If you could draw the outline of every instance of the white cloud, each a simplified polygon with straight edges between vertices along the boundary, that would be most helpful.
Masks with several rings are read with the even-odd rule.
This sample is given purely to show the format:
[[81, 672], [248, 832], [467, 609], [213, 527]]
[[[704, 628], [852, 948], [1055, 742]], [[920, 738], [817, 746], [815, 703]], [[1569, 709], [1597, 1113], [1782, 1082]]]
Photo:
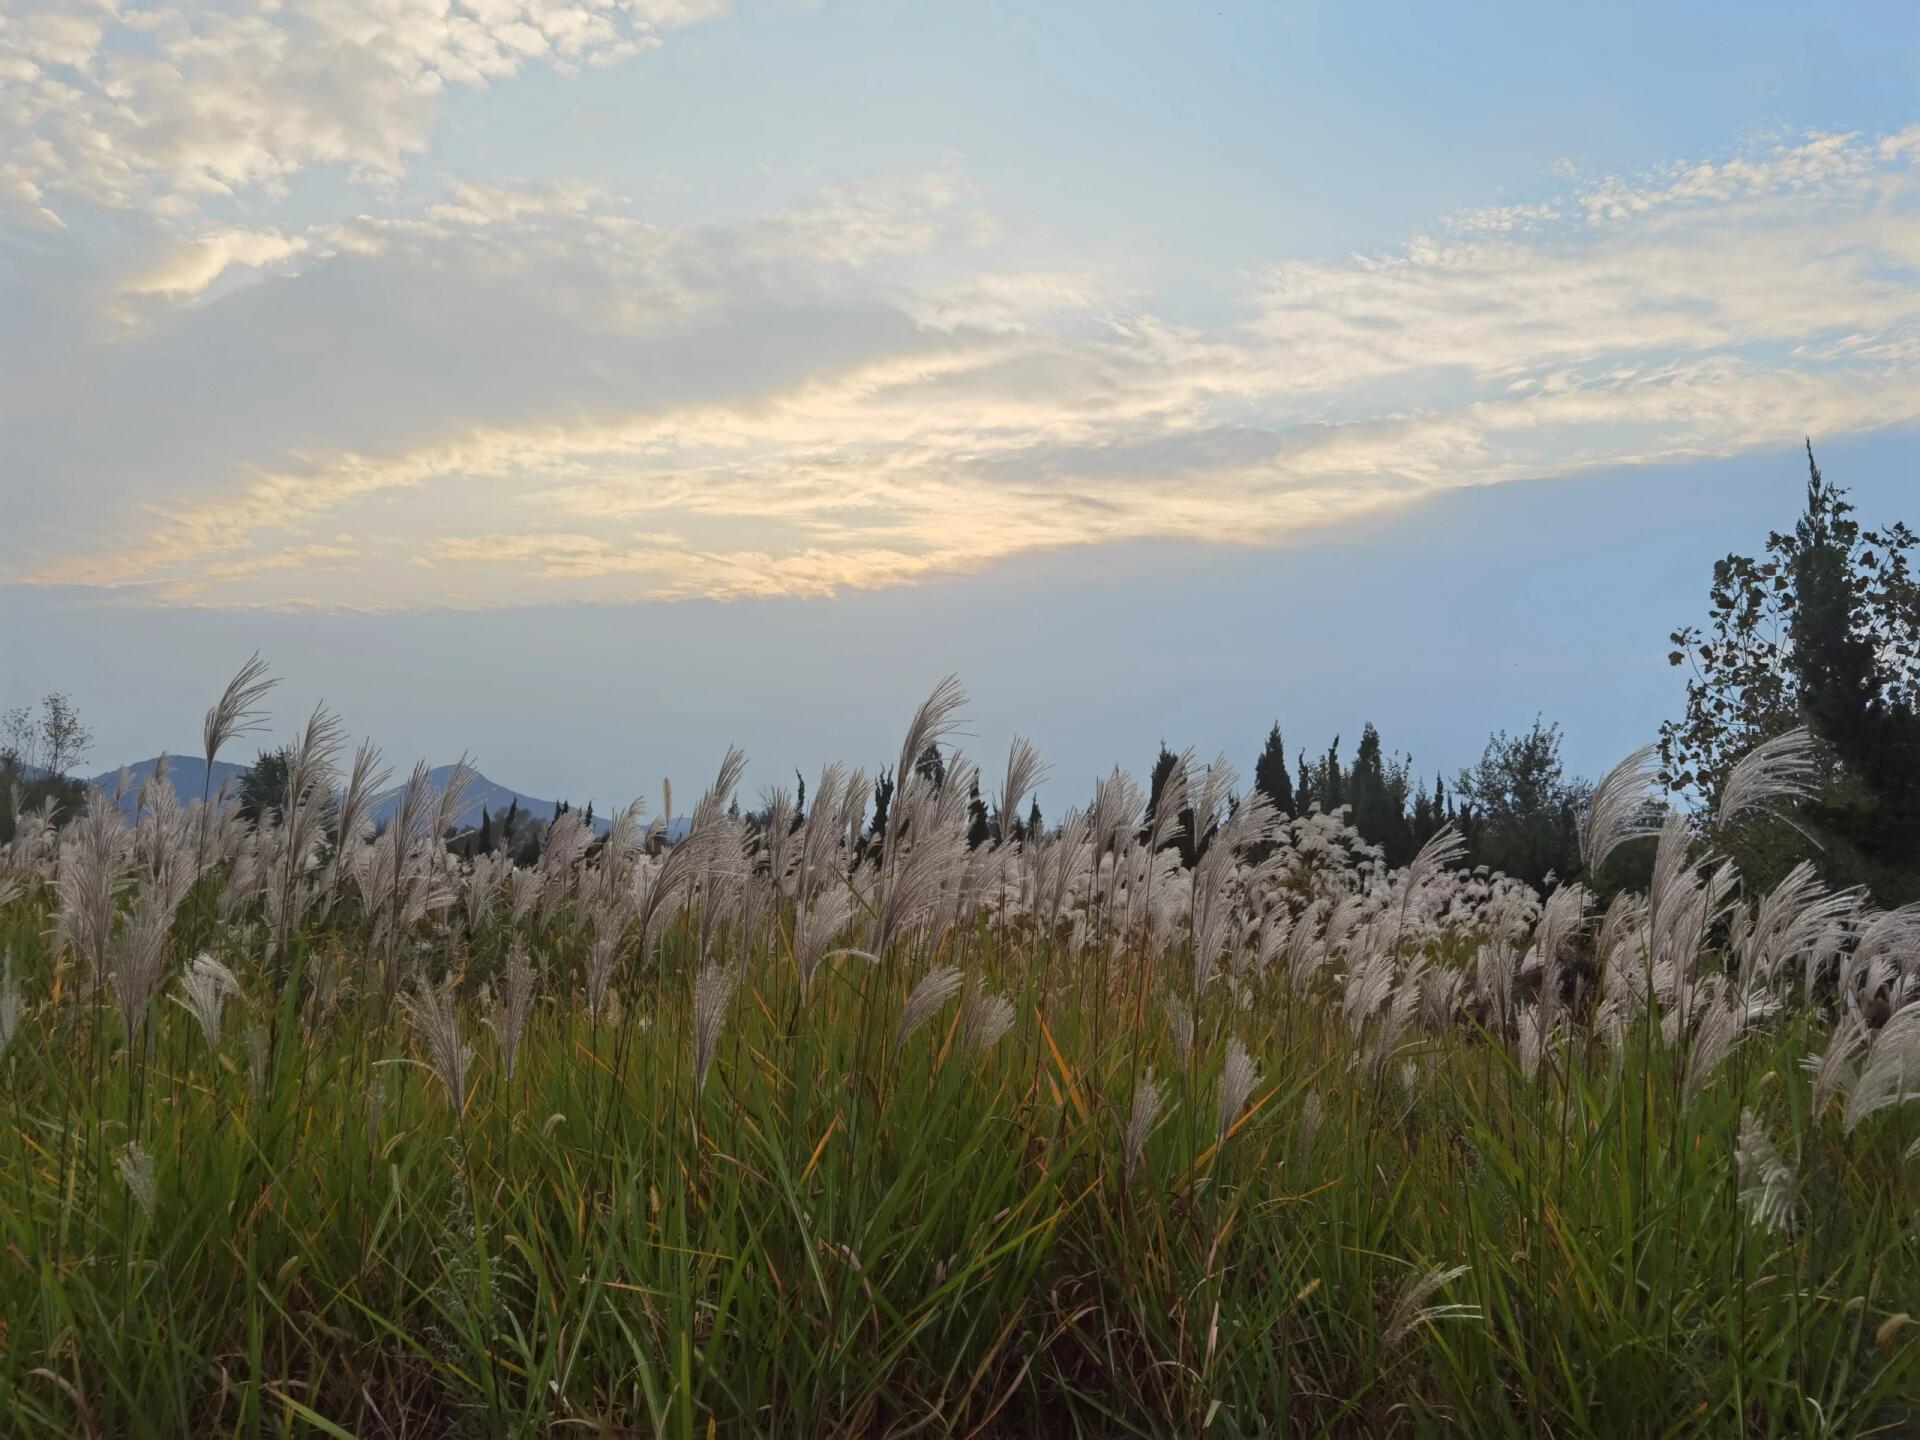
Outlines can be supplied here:
[[262, 268], [304, 252], [308, 245], [303, 237], [284, 235], [274, 230], [225, 229], [208, 232], [192, 242], [175, 246], [126, 284], [127, 294], [187, 297], [201, 294], [229, 267]]
[[438, 96], [451, 87], [484, 87], [538, 63], [560, 70], [618, 62], [659, 43], [659, 30], [705, 18], [725, 7], [688, 0], [451, 0], [441, 5], [392, 0], [254, 0], [221, 6], [28, 0], [0, 12], [0, 192], [43, 223], [60, 223], [60, 210], [73, 200], [187, 219], [212, 200], [252, 191], [272, 194], [308, 167], [335, 164], [363, 177], [394, 179], [426, 144]]
[[[1636, 180], [1574, 181], [1564, 195], [1457, 216], [1391, 254], [1277, 264], [1255, 277], [1239, 319], [1203, 328], [1156, 315], [1150, 296], [1087, 264], [1002, 265], [985, 209], [955, 165], [913, 178], [826, 190], [809, 203], [729, 225], [686, 229], [644, 223], [623, 198], [585, 185], [446, 182], [443, 194], [381, 205], [302, 233], [211, 231], [148, 273], [142, 287], [183, 300], [75, 380], [73, 411], [119, 396], [141, 504], [77, 514], [1, 565], [39, 583], [115, 588], [161, 603], [486, 606], [522, 600], [821, 594], [979, 568], [1035, 548], [1166, 538], [1260, 544], [1432, 490], [1616, 465], [1714, 456], [1920, 419], [1920, 142], [1897, 137], [1826, 137]], [[16, 453], [69, 467], [70, 417], [40, 405], [0, 424]], [[220, 369], [178, 405], [130, 414], [125, 400], [211, 353]], [[244, 294], [208, 287], [231, 264], [268, 269]], [[356, 535], [353, 561], [328, 551], [340, 530]]]

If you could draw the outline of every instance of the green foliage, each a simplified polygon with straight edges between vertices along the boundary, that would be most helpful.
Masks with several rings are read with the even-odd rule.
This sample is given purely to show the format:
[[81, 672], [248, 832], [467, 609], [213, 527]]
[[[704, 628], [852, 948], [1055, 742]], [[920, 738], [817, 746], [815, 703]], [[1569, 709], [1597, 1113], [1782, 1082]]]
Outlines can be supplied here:
[[1490, 737], [1478, 764], [1460, 772], [1453, 787], [1463, 833], [1468, 840], [1473, 861], [1522, 879], [1536, 888], [1545, 888], [1549, 876], [1570, 879], [1580, 867], [1578, 821], [1590, 786], [1563, 774], [1560, 728], [1536, 718], [1528, 731], [1511, 737], [1503, 730]]
[[1365, 725], [1354, 763], [1342, 787], [1352, 809], [1351, 822], [1370, 843], [1381, 846], [1390, 865], [1404, 865], [1415, 854], [1407, 812], [1409, 786], [1408, 761], [1398, 757], [1384, 757], [1379, 733], [1372, 724]]
[[[1017, 1004], [1014, 1028], [982, 1055], [963, 1042], [956, 1006], [897, 1044], [893, 1022], [921, 966], [846, 958], [800, 997], [789, 967], [750, 962], [704, 1094], [694, 1096], [687, 1059], [696, 930], [668, 934], [656, 979], [598, 1025], [554, 982], [532, 1016], [511, 1081], [470, 1011], [458, 1020], [476, 1056], [459, 1118], [414, 1037], [355, 1004], [303, 1019], [300, 977], [356, 943], [339, 923], [300, 938], [292, 986], [270, 987], [244, 925], [217, 938], [243, 983], [214, 1048], [180, 1006], [156, 1006], [146, 1061], [129, 1056], [111, 1010], [44, 999], [32, 1022], [46, 1043], [15, 1045], [0, 1061], [1, 1412], [8, 1435], [616, 1434], [952, 1435], [1859, 1435], [1913, 1424], [1920, 1401], [1920, 1330], [1899, 1318], [1920, 1291], [1919, 1195], [1899, 1115], [1848, 1142], [1798, 1061], [1820, 1039], [1794, 1020], [1752, 1039], [1716, 1082], [1689, 1098], [1675, 1082], [1684, 1062], [1649, 1030], [1616, 1049], [1560, 1042], [1530, 1080], [1504, 1046], [1468, 1032], [1423, 1036], [1404, 1053], [1413, 1073], [1369, 1068], [1338, 1017], [1280, 982], [1255, 994], [1257, 1026], [1216, 986], [1184, 1063], [1149, 997], [1178, 954], [1056, 971], [1045, 995], [1029, 942], [981, 928], [948, 937], [949, 957]], [[1793, 1160], [1806, 1223], [1781, 1234], [1748, 1222], [1729, 1159], [1744, 1108], [1761, 1106]], [[54, 994], [44, 898], [0, 909], [0, 932], [36, 997]], [[1246, 1036], [1260, 1076], [1221, 1141], [1214, 1099], [1230, 1032]], [[1122, 1152], [1132, 1097], [1147, 1066], [1171, 1083], [1133, 1174]], [[145, 1211], [117, 1164], [130, 1140], [152, 1161], [153, 1208]], [[459, 957], [470, 993], [506, 938]], [[555, 930], [531, 936], [552, 973], [571, 942]], [[1466, 1268], [1421, 1298], [1417, 1281]]]
[[51, 803], [58, 823], [66, 823], [86, 804], [87, 788], [84, 782], [43, 772], [26, 774], [18, 761], [9, 756], [0, 756], [0, 845], [9, 842], [15, 837], [17, 816], [36, 811]]
[[69, 770], [81, 763], [92, 748], [92, 732], [82, 721], [70, 699], [64, 693], [54, 692], [44, 697], [37, 712], [30, 706], [16, 706], [0, 714], [0, 763], [11, 761], [18, 769], [29, 774], [44, 772], [56, 778], [65, 778]]
[[238, 793], [240, 815], [257, 825], [265, 818], [276, 824], [282, 815], [288, 796], [288, 778], [291, 750], [285, 746], [261, 752], [241, 776]]
[[1278, 811], [1290, 815], [1295, 813], [1294, 790], [1288, 771], [1288, 764], [1279, 723], [1275, 721], [1254, 767], [1254, 782], [1256, 790], [1268, 797]]
[[58, 692], [47, 695], [38, 707], [17, 706], [0, 713], [0, 844], [12, 840], [19, 816], [51, 806], [58, 824], [69, 822], [86, 803], [86, 783], [69, 777], [67, 771], [84, 760], [93, 738], [69, 698]]
[[1707, 625], [1673, 631], [1670, 663], [1691, 666], [1683, 717], [1661, 727], [1663, 778], [1670, 788], [1713, 804], [1734, 761], [1758, 742], [1805, 723], [1821, 743], [1824, 783], [1804, 819], [1805, 838], [1747, 831], [1717, 837], [1749, 873], [1767, 881], [1811, 855], [1835, 882], [1863, 882], [1889, 903], [1920, 897], [1920, 586], [1910, 564], [1917, 537], [1904, 524], [1862, 530], [1842, 489], [1822, 477], [1810, 448], [1806, 508], [1792, 531], [1770, 534], [1762, 560], [1731, 554], [1714, 564]]

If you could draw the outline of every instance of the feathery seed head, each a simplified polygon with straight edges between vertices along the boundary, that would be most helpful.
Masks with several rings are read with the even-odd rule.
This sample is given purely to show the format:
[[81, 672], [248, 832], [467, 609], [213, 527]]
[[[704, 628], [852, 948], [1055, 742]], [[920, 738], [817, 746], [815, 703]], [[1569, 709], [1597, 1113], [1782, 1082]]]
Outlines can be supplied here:
[[203, 726], [204, 755], [209, 770], [219, 750], [236, 735], [257, 730], [266, 716], [259, 704], [279, 681], [269, 675], [267, 665], [256, 651], [230, 681], [220, 698], [206, 714]]
[[1148, 1068], [1142, 1072], [1136, 1082], [1123, 1144], [1123, 1183], [1130, 1183], [1140, 1163], [1146, 1142], [1162, 1110], [1165, 1099], [1164, 1091], [1155, 1079], [1152, 1070]]
[[714, 961], [703, 968], [696, 978], [693, 999], [693, 1066], [696, 1096], [702, 1092], [724, 1027], [727, 1011], [736, 982], [736, 976], [730, 967]]
[[1735, 1157], [1739, 1183], [1739, 1199], [1752, 1224], [1764, 1231], [1792, 1233], [1795, 1177], [1792, 1167], [1782, 1158], [1759, 1118], [1752, 1109], [1742, 1111]]
[[1722, 787], [1716, 815], [1723, 826], [1751, 809], [1808, 797], [1813, 793], [1816, 770], [1814, 740], [1809, 729], [1801, 726], [1757, 745], [1732, 767]]
[[188, 1011], [200, 1026], [209, 1048], [218, 1048], [222, 1011], [226, 997], [239, 991], [238, 982], [228, 969], [205, 953], [192, 958], [180, 982], [181, 994], [174, 997], [175, 1002]]
[[1230, 1037], [1219, 1082], [1217, 1129], [1218, 1138], [1223, 1141], [1244, 1108], [1257, 1081], [1257, 1070], [1244, 1045], [1237, 1037]]
[[956, 967], [946, 966], [930, 971], [912, 990], [903, 1006], [895, 1036], [895, 1047], [900, 1046], [957, 992], [962, 982], [962, 974]]
[[151, 1220], [157, 1205], [157, 1184], [152, 1159], [136, 1140], [126, 1145], [117, 1158], [117, 1167], [130, 1193], [145, 1215]]
[[1647, 745], [1629, 755], [1595, 785], [1587, 801], [1586, 813], [1579, 837], [1581, 858], [1590, 872], [1596, 872], [1619, 845], [1658, 833], [1657, 812], [1650, 790], [1658, 775], [1657, 746]]
[[963, 1015], [963, 1030], [966, 1043], [977, 1055], [991, 1049], [1011, 1028], [1015, 1015], [1013, 1004], [1003, 996], [984, 991], [975, 991], [968, 998]]
[[1480, 1313], [1477, 1306], [1462, 1304], [1430, 1306], [1426, 1303], [1434, 1294], [1467, 1272], [1468, 1266], [1460, 1265], [1449, 1268], [1435, 1267], [1424, 1273], [1414, 1272], [1401, 1290], [1389, 1318], [1386, 1330], [1386, 1341], [1389, 1346], [1397, 1346], [1423, 1325], [1445, 1319], [1476, 1319]]
[[451, 983], [435, 988], [422, 979], [413, 991], [402, 995], [401, 1004], [427, 1055], [429, 1065], [445, 1087], [457, 1118], [463, 1117], [467, 1088], [467, 1071], [473, 1055], [461, 1036]]

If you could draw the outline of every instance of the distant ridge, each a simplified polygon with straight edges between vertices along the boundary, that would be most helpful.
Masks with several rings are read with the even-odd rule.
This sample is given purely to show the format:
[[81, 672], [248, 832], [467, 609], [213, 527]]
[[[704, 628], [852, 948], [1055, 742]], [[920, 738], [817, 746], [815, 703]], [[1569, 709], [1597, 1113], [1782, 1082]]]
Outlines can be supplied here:
[[[167, 754], [166, 758], [169, 777], [175, 791], [183, 802], [202, 797], [207, 770], [206, 763], [200, 756]], [[129, 777], [121, 808], [131, 811], [134, 807], [139, 789], [154, 773], [160, 757], [154, 756], [122, 766]], [[224, 783], [235, 793], [248, 766], [216, 759], [213, 766], [211, 784], [203, 792], [209, 796], [216, 794]], [[91, 787], [112, 794], [118, 782], [119, 768], [92, 776], [87, 782]]]
[[[558, 802], [521, 793], [481, 775], [468, 789], [466, 802], [455, 818], [461, 828], [478, 824], [483, 806], [493, 819], [501, 819], [516, 802], [522, 815], [551, 822]], [[167, 755], [168, 777], [183, 803], [200, 797], [206, 784], [206, 764], [200, 756]], [[160, 757], [154, 756], [122, 766], [129, 777], [121, 808], [132, 812], [140, 786], [152, 776]], [[215, 760], [207, 794], [216, 794], [224, 783], [235, 794], [247, 765]], [[376, 825], [390, 819], [397, 807], [402, 785], [395, 785], [379, 794], [370, 807], [370, 814]], [[90, 777], [88, 785], [111, 794], [118, 782], [119, 768]], [[444, 786], [454, 767], [449, 764], [432, 768], [429, 779], [436, 788]], [[602, 835], [610, 828], [610, 815], [597, 804], [593, 829]], [[668, 827], [669, 839], [677, 839], [686, 832], [686, 817], [676, 817]], [[573, 809], [584, 812], [585, 804], [573, 804]]]
[[[552, 821], [558, 807], [556, 801], [534, 797], [501, 785], [480, 774], [467, 789], [465, 802], [455, 817], [456, 829], [478, 825], [483, 807], [494, 820], [503, 817], [516, 802], [521, 814], [544, 821]], [[370, 806], [370, 815], [376, 824], [385, 823], [395, 813], [404, 787], [403, 782], [381, 793]], [[430, 784], [436, 789], [444, 787], [455, 768], [451, 763], [432, 768], [429, 773]], [[596, 833], [604, 834], [610, 828], [610, 818], [596, 808], [594, 827]], [[572, 809], [584, 811], [584, 804], [575, 804]]]

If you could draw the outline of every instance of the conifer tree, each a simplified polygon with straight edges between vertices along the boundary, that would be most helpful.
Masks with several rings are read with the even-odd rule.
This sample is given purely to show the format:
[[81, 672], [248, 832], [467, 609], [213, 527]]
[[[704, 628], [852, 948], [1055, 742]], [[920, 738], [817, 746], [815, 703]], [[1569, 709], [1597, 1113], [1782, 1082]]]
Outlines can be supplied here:
[[969, 848], [975, 849], [990, 842], [993, 837], [987, 809], [981, 796], [977, 774], [970, 787], [968, 842]]
[[1264, 747], [1256, 762], [1254, 774], [1255, 788], [1267, 797], [1277, 810], [1289, 816], [1296, 812], [1294, 790], [1289, 776], [1280, 727], [1276, 719], [1272, 726]]

